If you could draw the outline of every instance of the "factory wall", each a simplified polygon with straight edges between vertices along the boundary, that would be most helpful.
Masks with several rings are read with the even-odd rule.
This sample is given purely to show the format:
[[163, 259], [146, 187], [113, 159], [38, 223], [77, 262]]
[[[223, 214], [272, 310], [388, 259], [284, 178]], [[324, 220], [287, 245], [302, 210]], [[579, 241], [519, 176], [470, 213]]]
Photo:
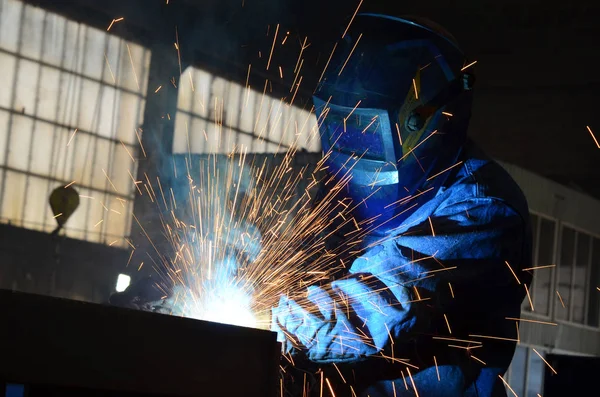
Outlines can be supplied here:
[[502, 163], [519, 184], [527, 197], [532, 217], [534, 236], [534, 278], [528, 296], [524, 299], [522, 319], [517, 337], [520, 342], [506, 379], [519, 396], [535, 397], [539, 393], [543, 395], [542, 387], [545, 364], [542, 359], [547, 353], [600, 356], [600, 330], [599, 326], [600, 304], [600, 204], [598, 200], [516, 166]]

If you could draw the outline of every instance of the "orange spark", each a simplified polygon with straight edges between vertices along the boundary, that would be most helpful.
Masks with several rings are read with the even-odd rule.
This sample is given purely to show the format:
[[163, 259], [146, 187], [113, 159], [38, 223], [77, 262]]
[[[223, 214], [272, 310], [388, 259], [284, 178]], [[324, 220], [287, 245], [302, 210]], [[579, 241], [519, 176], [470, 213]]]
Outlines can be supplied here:
[[464, 162], [462, 161], [459, 162], [447, 168], [428, 178], [427, 181], [428, 181], [435, 178], [436, 177], [448, 171], [453, 168], [462, 164]]
[[[144, 147], [142, 143], [142, 141], [137, 129], [134, 129], [137, 138], [140, 145], [140, 147], [145, 158], [146, 156], [147, 158], [146, 153]], [[140, 130], [141, 132], [141, 127]]]
[[115, 191], [115, 192], [119, 192], [118, 191], [115, 186], [112, 182], [104, 169], [102, 169], [103, 172], [105, 176]]
[[501, 375], [498, 375], [498, 376], [502, 381], [509, 389], [513, 394], [515, 397], [519, 397], [518, 396], [508, 383], [507, 383]]
[[488, 365], [485, 362], [473, 355], [470, 355], [471, 358], [474, 359], [484, 365]]
[[53, 217], [55, 219], [63, 215], [63, 213], [60, 213], [56, 215]]
[[527, 271], [540, 269], [545, 268], [549, 268], [557, 266], [553, 264], [550, 265], [536, 266], [537, 267], [525, 268], [521, 270], [523, 271]]
[[453, 289], [450, 282], [448, 284], [451, 294], [452, 298], [456, 297], [454, 295]]
[[460, 70], [463, 71], [472, 66], [476, 64], [477, 62], [478, 61], [473, 61], [473, 62], [465, 66]]
[[411, 374], [410, 371], [410, 370], [408, 367], [406, 368], [414, 390], [417, 397], [419, 397], [419, 393], [418, 392], [415, 384]]
[[518, 339], [510, 338], [497, 337], [484, 335], [470, 334], [469, 333], [469, 337], [473, 337], [490, 339], [501, 340], [507, 341], [518, 342]]
[[357, 39], [355, 43], [346, 60], [342, 66], [339, 73], [338, 72], [338, 76], [340, 76], [344, 69], [346, 65], [353, 53], [357, 45], [362, 37], [362, 32]]
[[414, 78], [412, 79], [413, 85], [413, 86], [415, 94], [415, 99], [418, 99], [418, 92], [415, 79]]
[[543, 324], [555, 326], [557, 326], [557, 323], [541, 321], [537, 320], [528, 319], [522, 318], [506, 317], [507, 320], [521, 321], [525, 322], [529, 322]]
[[67, 148], [68, 147], [75, 136], [76, 132], [77, 134], [78, 128], [76, 128], [73, 132], [67, 144]]
[[331, 60], [337, 46], [337, 43], [335, 43], [331, 53], [330, 54], [329, 58], [326, 64], [318, 81], [319, 82], [321, 81], [328, 66]]
[[68, 184], [63, 187], [66, 188], [67, 188], [71, 186], [77, 182], [75, 180], [73, 181]]
[[451, 113], [442, 111], [442, 114], [447, 116], [449, 117], [453, 117], [453, 114]]
[[506, 260], [505, 262], [506, 264], [517, 281], [520, 286], [521, 283], [517, 276], [510, 265]]
[[557, 372], [544, 358], [535, 348], [532, 348], [532, 349], [544, 362], [551, 370], [556, 376]]
[[161, 84], [155, 91], [154, 93], [157, 93], [159, 91], [161, 91], [159, 90], [163, 87], [162, 86]]
[[558, 290], [556, 290], [556, 292], [563, 307], [564, 308], [566, 308], [563, 300]]
[[534, 308], [532, 300], [530, 295], [529, 290], [526, 284], [524, 284], [524, 285], [529, 302], [531, 307], [531, 310], [533, 313], [534, 309]]
[[360, 0], [360, 1], [356, 9], [343, 34], [341, 38], [343, 39], [347, 33], [347, 30], [348, 32], [350, 26], [354, 19], [362, 4], [363, 0]]
[[594, 135], [590, 127], [588, 126], [586, 126], [594, 141], [598, 148], [600, 148], [600, 144]]
[[428, 217], [429, 222], [431, 229], [433, 238], [434, 236], [435, 238], [435, 234], [431, 219], [431, 217]]
[[135, 163], [135, 160], [132, 155], [129, 151], [125, 145], [121, 140], [120, 142], [127, 153], [134, 163]]
[[116, 83], [116, 80], [111, 67], [107, 57], [106, 52], [104, 55], [107, 66], [113, 81], [113, 83]]
[[94, 225], [94, 228], [101, 224], [103, 221], [103, 219], [101, 220]]
[[282, 66], [281, 68], [281, 66], [277, 67], [279, 68], [280, 78], [284, 79], [283, 78]]
[[270, 65], [272, 56], [276, 42], [278, 33], [279, 25], [280, 24], [277, 24], [275, 33], [273, 41], [272, 46], [269, 57], [267, 65], [266, 70], [269, 70]]
[[114, 23], [119, 22], [125, 19], [123, 17], [119, 17], [121, 18], [113, 19], [112, 20], [110, 24], [107, 29], [107, 31], [109, 31], [113, 25]]
[[433, 357], [435, 366], [438, 380], [438, 382], [441, 380], [440, 377], [437, 361], [436, 357], [434, 355]]
[[448, 329], [449, 333], [452, 334], [452, 333], [448, 319], [446, 314], [444, 314], [444, 316]]
[[137, 75], [135, 68], [134, 63], [130, 49], [130, 48], [128, 44], [126, 44], [128, 51], [129, 56], [135, 81], [139, 91], [140, 87]]
[[333, 363], [333, 365], [336, 369], [344, 383], [347, 383], [341, 372], [335, 363]]

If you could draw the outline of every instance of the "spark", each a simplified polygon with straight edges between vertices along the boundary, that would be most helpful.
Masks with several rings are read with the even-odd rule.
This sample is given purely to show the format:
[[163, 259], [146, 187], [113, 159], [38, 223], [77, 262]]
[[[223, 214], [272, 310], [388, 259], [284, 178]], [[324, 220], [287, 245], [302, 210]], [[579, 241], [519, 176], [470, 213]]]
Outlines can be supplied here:
[[278, 68], [279, 70], [281, 80], [282, 78], [283, 80], [283, 73], [282, 68], [280, 65]]
[[116, 84], [116, 80], [111, 67], [107, 56], [105, 52], [104, 54], [105, 60], [108, 67], [108, 69], [114, 84]]
[[431, 219], [431, 217], [428, 217], [428, 220], [431, 228], [432, 236], [435, 237], [435, 233]]
[[470, 355], [471, 358], [479, 362], [484, 365], [487, 365], [484, 361], [480, 359], [473, 355]]
[[120, 240], [116, 239], [118, 240], [114, 240], [113, 242], [109, 243], [109, 246], [111, 246], [118, 242]]
[[94, 225], [94, 229], [95, 228], [103, 222], [103, 219], [101, 220]]
[[415, 99], [418, 99], [418, 92], [416, 82], [416, 81], [414, 78], [412, 79], [415, 96]]
[[179, 77], [182, 73], [181, 56], [180, 50], [180, 46], [178, 34], [178, 29], [176, 25], [175, 28], [175, 33], [176, 39], [175, 46], [177, 51], [178, 57], [179, 73]]
[[440, 378], [439, 370], [436, 357], [434, 355], [433, 357], [436, 370], [437, 377], [438, 379], [438, 383], [441, 379]]
[[452, 334], [452, 333], [448, 319], [446, 314], [443, 314], [444, 318], [445, 318], [445, 322], [446, 322], [449, 333]]
[[360, 8], [362, 4], [363, 0], [360, 0], [360, 1], [356, 9], [347, 26], [341, 37], [343, 39], [347, 33], [352, 23]]
[[162, 87], [162, 85], [158, 85], [160, 86], [154, 91], [154, 93], [158, 93]]
[[71, 186], [77, 182], [74, 180], [68, 184], [63, 187], [66, 188], [67, 188]]
[[498, 376], [502, 381], [509, 389], [513, 394], [515, 397], [519, 397], [518, 396], [514, 390], [512, 388], [504, 379], [501, 375], [498, 375]]
[[395, 123], [396, 128], [400, 144], [401, 145], [403, 145], [402, 140], [402, 139], [398, 123]]
[[518, 339], [510, 338], [499, 337], [483, 335], [471, 334], [467, 335], [470, 337], [483, 338], [490, 339], [507, 341], [518, 342]]
[[418, 144], [412, 148], [409, 152], [402, 156], [397, 162], [403, 161], [406, 157], [414, 152], [418, 147], [424, 143], [430, 138], [438, 132], [437, 130], [434, 130], [430, 135]]
[[514, 277], [520, 286], [521, 283], [517, 276], [508, 262], [509, 261], [505, 261], [505, 263]]
[[115, 192], [119, 192], [118, 191], [113, 183], [110, 179], [105, 170], [103, 168], [102, 170], [105, 176], [111, 185]]
[[268, 60], [266, 70], [269, 70], [270, 65], [272, 56], [276, 42], [279, 28], [279, 24], [277, 24], [275, 33], [273, 41], [272, 46]]
[[130, 44], [126, 44], [128, 51], [130, 61], [134, 77], [138, 90], [140, 90], [140, 87], [137, 75], [135, 68], [134, 63], [129, 45]]
[[471, 62], [471, 63], [467, 65], [462, 68], [461, 67], [461, 71], [463, 71], [472, 66], [476, 64], [477, 62], [478, 61], [475, 61]]
[[451, 337], [435, 337], [434, 335], [433, 339], [440, 340], [446, 340], [455, 342], [459, 342], [473, 344], [480, 344], [482, 343], [478, 341], [459, 339]]
[[327, 62], [324, 68], [318, 81], [318, 83], [320, 83], [326, 71], [334, 53], [337, 46], [337, 43], [335, 43], [333, 48], [331, 52]]
[[[138, 129], [134, 129], [141, 149], [144, 156], [145, 157], [147, 157], [141, 138], [138, 132]], [[140, 130], [141, 132], [141, 127]]]
[[124, 18], [123, 17], [119, 17], [121, 18], [113, 19], [112, 20], [110, 24], [107, 29], [108, 32], [111, 28], [112, 28], [113, 24], [124, 20]]
[[95, 199], [94, 197], [85, 195], [79, 195], [80, 198]]
[[127, 153], [132, 160], [132, 162], [136, 163], [134, 158], [123, 142], [120, 139], [120, 142]]
[[522, 271], [528, 271], [541, 269], [546, 268], [551, 268], [557, 266], [553, 264], [550, 265], [546, 265], [533, 267], [527, 268], [522, 269]]
[[334, 368], [335, 367], [341, 378], [344, 383], [347, 383], [341, 372], [335, 363], [333, 363]]
[[67, 144], [67, 148], [68, 147], [75, 136], [76, 132], [77, 134], [78, 128], [75, 128], [75, 129], [72, 134]]
[[410, 380], [414, 390], [417, 397], [419, 397], [419, 393], [418, 392], [415, 384], [413, 379], [409, 368], [407, 367], [406, 369], [409, 375]]
[[589, 126], [586, 126], [594, 141], [598, 148], [600, 148], [600, 144], [596, 138], [594, 134]]
[[531, 310], [533, 313], [534, 309], [534, 308], [532, 300], [530, 295], [529, 290], [526, 284], [524, 284], [524, 285], [528, 299], [530, 304]]
[[448, 112], [443, 111], [441, 112], [444, 116], [445, 115], [449, 117], [453, 117], [453, 114]]
[[556, 293], [558, 296], [562, 306], [564, 307], [562, 308], [566, 308], [566, 307], [562, 298], [558, 290], [556, 290]]
[[436, 177], [462, 164], [464, 162], [462, 161], [459, 162], [447, 168], [428, 178], [427, 181], [428, 181], [435, 178]]
[[338, 76], [340, 76], [353, 53], [360, 40], [362, 37], [362, 32], [358, 37], [353, 47], [341, 68], [338, 74]]
[[191, 72], [191, 70], [188, 70], [188, 74], [191, 88], [192, 92], [195, 92], [194, 83], [193, 85], [193, 80]]
[[53, 217], [55, 219], [63, 215], [63, 213], [60, 213], [56, 215]]
[[452, 298], [456, 297], [454, 296], [454, 292], [452, 286], [450, 282], [448, 282], [448, 284], [451, 294]]
[[557, 372], [545, 359], [535, 348], [532, 348], [532, 349], [544, 362], [550, 369], [556, 376], [557, 374]]
[[522, 318], [507, 317], [504, 319], [510, 320], [527, 322], [543, 324], [548, 325], [556, 326], [558, 325], [557, 323], [541, 321], [537, 320], [528, 319]]

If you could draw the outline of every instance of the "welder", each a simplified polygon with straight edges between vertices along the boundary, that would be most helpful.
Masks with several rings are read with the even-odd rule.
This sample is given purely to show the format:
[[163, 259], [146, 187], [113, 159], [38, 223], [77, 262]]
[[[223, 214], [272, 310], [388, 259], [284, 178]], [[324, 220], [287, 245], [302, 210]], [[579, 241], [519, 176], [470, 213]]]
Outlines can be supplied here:
[[[421, 18], [359, 13], [339, 41], [313, 97], [328, 174], [352, 176], [339, 197], [357, 204], [351, 214], [367, 234], [355, 248], [347, 271], [329, 283], [309, 287], [303, 297], [283, 296], [272, 312], [272, 329], [277, 332], [287, 360], [299, 368], [312, 369], [317, 389], [326, 395], [331, 387], [336, 396], [506, 396], [503, 377], [512, 359], [517, 339], [520, 308], [532, 275], [522, 269], [530, 267], [531, 245], [528, 205], [519, 187], [502, 168], [483, 153], [466, 137], [473, 95], [475, 61], [468, 60], [452, 35], [435, 23]], [[334, 230], [328, 246], [338, 248], [348, 241], [350, 233], [342, 229]], [[305, 394], [306, 384], [298, 389]]]

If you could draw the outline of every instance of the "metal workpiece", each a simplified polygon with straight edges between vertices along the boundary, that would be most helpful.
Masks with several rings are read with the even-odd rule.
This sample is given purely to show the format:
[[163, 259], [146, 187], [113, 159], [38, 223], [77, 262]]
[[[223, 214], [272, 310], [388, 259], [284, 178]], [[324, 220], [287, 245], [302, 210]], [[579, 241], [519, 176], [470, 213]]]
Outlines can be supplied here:
[[0, 312], [3, 318], [0, 328], [0, 384], [23, 384], [29, 397], [53, 395], [134, 396], [251, 396], [264, 397], [275, 396], [278, 390], [278, 368], [280, 352], [275, 333], [267, 331], [183, 318], [44, 296], [0, 290]]

